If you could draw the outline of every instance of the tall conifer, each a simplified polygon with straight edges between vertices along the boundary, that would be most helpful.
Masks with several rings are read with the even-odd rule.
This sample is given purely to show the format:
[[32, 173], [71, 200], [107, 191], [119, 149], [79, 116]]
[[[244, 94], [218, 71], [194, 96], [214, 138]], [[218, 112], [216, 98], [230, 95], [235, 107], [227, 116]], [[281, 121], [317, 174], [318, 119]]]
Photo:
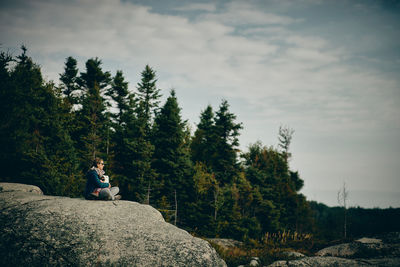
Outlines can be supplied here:
[[237, 116], [229, 111], [229, 105], [227, 101], [223, 100], [216, 114], [215, 121], [216, 148], [215, 155], [213, 158], [213, 168], [217, 178], [222, 184], [230, 183], [237, 176], [239, 169], [239, 165], [237, 159], [237, 154], [239, 142], [238, 143], [239, 130], [242, 129], [242, 124], [235, 122]]
[[65, 64], [64, 71], [60, 76], [60, 80], [62, 83], [60, 87], [62, 92], [65, 97], [65, 103], [66, 101], [68, 107], [71, 109], [73, 105], [78, 103], [78, 99], [76, 95], [76, 93], [79, 88], [77, 82], [78, 77], [77, 76], [78, 72], [77, 65], [77, 60], [72, 57], [68, 57], [66, 60]]
[[193, 162], [202, 162], [207, 166], [212, 167], [212, 159], [216, 152], [216, 138], [215, 131], [214, 114], [211, 106], [209, 104], [205, 110], [201, 112], [200, 117], [200, 121], [194, 134], [191, 144], [191, 155]]
[[164, 195], [164, 199], [169, 202], [170, 206], [174, 206], [175, 202], [175, 191], [179, 208], [178, 214], [180, 215], [179, 220], [184, 220], [185, 213], [187, 205], [192, 201], [193, 191], [193, 182], [192, 178], [193, 174], [190, 156], [185, 146], [185, 128], [186, 124], [182, 119], [180, 113], [181, 109], [179, 108], [174, 89], [170, 95], [162, 108], [155, 118], [155, 124], [152, 139], [155, 146], [154, 159], [153, 165], [158, 175], [158, 182], [163, 185], [160, 191], [160, 200]]
[[98, 58], [90, 59], [86, 62], [86, 72], [81, 72], [78, 82], [83, 92], [81, 103], [82, 107], [78, 114], [79, 118], [79, 133], [77, 137], [77, 143], [82, 161], [82, 168], [88, 167], [93, 158], [97, 156], [105, 156], [107, 137], [107, 127], [109, 123], [109, 119], [106, 115], [106, 101], [104, 97], [105, 89], [109, 85], [110, 79], [110, 72], [103, 72], [101, 66], [102, 62]]
[[159, 100], [161, 96], [160, 93], [160, 89], [157, 88], [156, 84], [157, 80], [155, 71], [149, 66], [147, 64], [141, 74], [141, 82], [137, 85], [139, 104], [141, 107], [140, 113], [139, 115], [143, 121], [146, 132], [146, 136], [150, 134], [153, 112], [158, 108], [160, 102]]

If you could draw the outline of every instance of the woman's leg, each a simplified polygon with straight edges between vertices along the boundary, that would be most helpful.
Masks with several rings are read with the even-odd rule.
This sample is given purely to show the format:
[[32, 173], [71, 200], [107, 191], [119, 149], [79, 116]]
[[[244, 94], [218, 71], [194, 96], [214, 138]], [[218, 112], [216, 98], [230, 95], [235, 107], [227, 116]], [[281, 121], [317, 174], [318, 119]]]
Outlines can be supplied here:
[[99, 199], [104, 200], [112, 200], [113, 198], [113, 196], [109, 188], [103, 188], [99, 193]]
[[113, 200], [115, 199], [115, 195], [117, 195], [119, 191], [119, 188], [117, 187], [114, 187], [110, 188], [103, 188], [99, 193], [99, 199], [106, 200]]
[[116, 196], [119, 192], [119, 187], [115, 187], [117, 186], [110, 188], [110, 191], [113, 198], [114, 200], [114, 196]]

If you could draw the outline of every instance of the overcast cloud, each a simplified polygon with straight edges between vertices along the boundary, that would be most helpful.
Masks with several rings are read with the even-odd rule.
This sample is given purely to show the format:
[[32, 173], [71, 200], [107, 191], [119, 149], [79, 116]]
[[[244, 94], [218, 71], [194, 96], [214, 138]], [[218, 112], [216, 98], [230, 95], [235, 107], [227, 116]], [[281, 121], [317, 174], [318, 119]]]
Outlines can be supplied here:
[[[34, 60], [42, 66], [43, 74], [58, 83], [58, 74], [62, 72], [66, 56], [73, 56], [78, 60], [81, 72], [86, 60], [96, 56], [102, 59], [104, 69], [114, 73], [118, 68], [123, 71], [133, 91], [145, 64], [149, 64], [157, 71], [160, 87], [166, 96], [171, 88], [175, 88], [185, 118], [194, 126], [201, 111], [210, 103], [216, 109], [223, 98], [228, 100], [233, 111], [244, 125], [240, 141], [242, 150], [259, 139], [268, 146], [277, 144], [277, 132], [280, 125], [287, 125], [295, 129], [292, 147], [293, 158], [291, 168], [299, 171], [305, 182], [304, 193], [309, 197], [335, 206], [336, 192], [345, 180], [350, 192], [351, 205], [372, 206], [400, 206], [400, 80], [398, 76], [400, 63], [400, 6], [394, 1], [230, 1], [143, 1], [91, 0], [59, 1], [37, 0], [33, 1], [5, 1], [0, 4], [0, 24], [2, 49], [19, 53], [18, 46], [25, 44]], [[373, 194], [365, 197], [366, 190]]]

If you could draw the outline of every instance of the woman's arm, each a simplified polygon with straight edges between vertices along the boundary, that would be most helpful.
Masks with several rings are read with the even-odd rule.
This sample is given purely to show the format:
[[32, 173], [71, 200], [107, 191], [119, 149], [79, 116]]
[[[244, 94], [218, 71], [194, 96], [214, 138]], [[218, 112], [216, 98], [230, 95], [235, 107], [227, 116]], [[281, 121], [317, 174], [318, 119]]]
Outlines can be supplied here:
[[105, 183], [101, 182], [99, 177], [96, 171], [91, 171], [89, 174], [89, 178], [94, 185], [98, 188], [107, 188], [109, 187], [109, 183]]

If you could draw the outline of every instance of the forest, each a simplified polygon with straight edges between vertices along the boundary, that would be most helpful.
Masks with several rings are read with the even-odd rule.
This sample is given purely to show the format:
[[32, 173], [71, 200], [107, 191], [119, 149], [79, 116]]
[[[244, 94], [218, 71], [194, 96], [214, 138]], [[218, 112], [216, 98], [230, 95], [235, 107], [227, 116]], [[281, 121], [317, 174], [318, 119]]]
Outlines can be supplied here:
[[[372, 209], [337, 207], [331, 208], [319, 203], [307, 201], [304, 195], [300, 193], [304, 183], [298, 172], [290, 169], [290, 147], [294, 130], [288, 127], [279, 127], [276, 146], [267, 146], [258, 141], [250, 145], [247, 151], [240, 151], [238, 138], [243, 127], [230, 110], [229, 103], [223, 99], [218, 107], [206, 106], [199, 113], [199, 122], [193, 132], [183, 118], [175, 91], [163, 92], [157, 85], [156, 71], [149, 66], [145, 66], [136, 85], [129, 85], [122, 71], [118, 71], [113, 75], [108, 71], [102, 69], [102, 62], [98, 57], [87, 60], [84, 70], [78, 70], [76, 58], [69, 57], [65, 60], [64, 71], [60, 74], [58, 83], [44, 80], [40, 66], [29, 57], [26, 47], [22, 46], [22, 51], [17, 57], [3, 51], [0, 55], [0, 164], [1, 170], [0, 181], [31, 184], [39, 186], [45, 194], [73, 197], [82, 197], [86, 180], [85, 175], [95, 157], [104, 158], [106, 173], [110, 176], [112, 185], [118, 186], [124, 200], [131, 200], [150, 205], [159, 210], [167, 221], [197, 236], [230, 238], [243, 241], [255, 240], [260, 241], [276, 233], [291, 233], [322, 240], [333, 240], [342, 238], [345, 230], [348, 237], [382, 233], [386, 231], [399, 231], [400, 209]], [[162, 94], [168, 94], [165, 103], [161, 102]], [[347, 230], [342, 229], [346, 219]]]

